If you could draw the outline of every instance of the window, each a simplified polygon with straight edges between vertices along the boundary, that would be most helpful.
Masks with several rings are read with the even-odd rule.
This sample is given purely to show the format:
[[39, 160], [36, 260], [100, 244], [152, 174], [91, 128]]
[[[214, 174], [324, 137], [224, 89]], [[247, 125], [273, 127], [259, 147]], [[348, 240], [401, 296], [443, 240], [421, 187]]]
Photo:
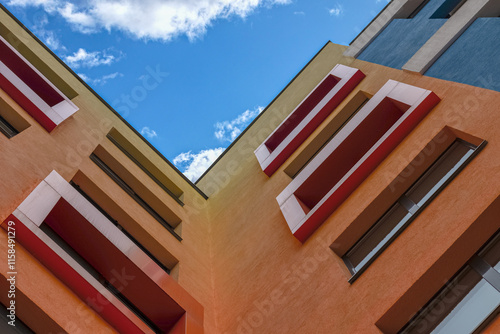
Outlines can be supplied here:
[[[121, 293], [119, 288], [116, 287], [111, 283], [100, 273], [84, 258], [77, 252], [62, 238], [51, 227], [46, 221], [40, 225], [40, 229], [56, 243], [81, 266], [110, 292], [116, 297], [141, 320], [156, 333], [163, 333], [155, 324], [152, 320], [147, 317], [144, 313]], [[112, 280], [116, 282], [116, 279]]]
[[22, 116], [20, 115], [19, 110], [15, 110], [15, 106], [11, 104], [13, 102], [7, 102], [11, 99], [5, 99], [7, 94], [1, 91], [0, 96], [0, 132], [8, 138], [12, 138], [26, 129], [30, 126], [29, 122]]
[[423, 0], [418, 6], [408, 17], [410, 19], [414, 18], [429, 2], [431, 0]]
[[6, 136], [7, 138], [11, 138], [17, 134], [19, 133], [15, 128], [2, 117], [0, 115], [0, 132]]
[[10, 318], [7, 317], [10, 313], [6, 306], [0, 303], [0, 319], [1, 317], [0, 326], [0, 332], [4, 334], [34, 334], [34, 332], [24, 323], [20, 320], [18, 315], [16, 315], [15, 322], [15, 326], [9, 325]]
[[283, 171], [293, 179], [321, 150], [351, 119], [370, 99], [371, 95], [363, 91], [359, 91], [341, 108], [342, 109], [332, 113], [330, 120], [327, 119], [328, 122], [319, 133], [312, 138], [311, 142], [285, 167]]
[[141, 151], [136, 148], [125, 136], [113, 128], [107, 135], [108, 139], [143, 171], [159, 186], [176, 201], [183, 206], [184, 204], [182, 200], [183, 196], [183, 191], [173, 182], [157, 167], [148, 159], [144, 155]]
[[78, 107], [75, 105], [14, 48], [0, 35], [0, 87], [43, 127], [49, 132], [66, 119], [77, 111]]
[[498, 234], [475, 255], [469, 261], [442, 290], [437, 293], [428, 304], [421, 309], [399, 333], [403, 334], [445, 334], [449, 333], [460, 334], [476, 334], [485, 329], [488, 325], [500, 312], [500, 234]]
[[334, 67], [327, 75], [295, 109], [290, 114], [262, 144], [255, 150], [255, 154], [263, 171], [270, 177], [308, 137], [325, 119], [347, 96], [354, 88], [365, 76], [360, 70], [339, 64]]
[[438, 194], [459, 172], [473, 157], [478, 147], [471, 144], [460, 139], [456, 139], [453, 143], [437, 160], [398, 200], [347, 253], [343, 258], [345, 263], [352, 275], [350, 282], [357, 278], [376, 258], [408, 225]]
[[161, 268], [169, 275], [171, 270], [164, 265], [153, 255], [124, 228], [100, 206], [86, 193], [82, 190], [80, 186], [71, 181], [70, 184], [86, 199], [97, 209], [111, 222], [135, 244], [139, 248], [152, 260]]
[[191, 296], [170, 276], [162, 270], [116, 226], [62, 177], [53, 170], [28, 196], [7, 219], [14, 221], [16, 228], [16, 241], [21, 244], [76, 295], [120, 333], [138, 332], [162, 332], [167, 333], [188, 321], [203, 325], [203, 307]]
[[431, 18], [436, 19], [445, 19], [449, 18], [453, 15], [464, 5], [467, 0], [445, 0], [443, 4], [437, 9], [431, 17]]
[[[33, 42], [37, 42], [50, 53], [53, 52], [41, 42], [36, 36], [31, 36], [35, 39], [27, 38], [22, 34], [19, 36], [9, 28], [7, 22], [0, 22], [0, 35], [20, 54], [30, 63], [35, 65], [36, 68], [67, 97], [72, 100], [79, 95], [72, 86], [56, 72], [58, 68], [53, 63], [47, 64], [41, 59], [42, 55], [39, 48], [32, 44]], [[62, 60], [56, 59], [62, 66], [64, 64]]]
[[438, 102], [439, 98], [431, 91], [390, 80], [335, 134], [335, 135], [293, 180], [277, 197], [277, 201], [290, 229], [296, 238], [303, 242], [330, 216], [381, 162], [405, 137]]
[[111, 168], [100, 157], [93, 153], [89, 158], [102, 170], [119, 186], [131, 197], [144, 209], [163, 226], [176, 238], [180, 241], [183, 239], [177, 234], [173, 225], [171, 224], [159, 214], [157, 210], [156, 210], [137, 193], [130, 185]]

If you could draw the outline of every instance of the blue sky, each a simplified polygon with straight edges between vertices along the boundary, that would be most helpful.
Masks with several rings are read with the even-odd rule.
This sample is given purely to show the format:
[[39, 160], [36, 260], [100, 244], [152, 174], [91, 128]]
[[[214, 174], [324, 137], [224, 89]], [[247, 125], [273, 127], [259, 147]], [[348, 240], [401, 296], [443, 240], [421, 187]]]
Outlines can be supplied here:
[[144, 0], [7, 0], [1, 2], [14, 14], [170, 160], [191, 179], [195, 180], [322, 47], [329, 40], [335, 43], [347, 45], [386, 4], [386, 0]]

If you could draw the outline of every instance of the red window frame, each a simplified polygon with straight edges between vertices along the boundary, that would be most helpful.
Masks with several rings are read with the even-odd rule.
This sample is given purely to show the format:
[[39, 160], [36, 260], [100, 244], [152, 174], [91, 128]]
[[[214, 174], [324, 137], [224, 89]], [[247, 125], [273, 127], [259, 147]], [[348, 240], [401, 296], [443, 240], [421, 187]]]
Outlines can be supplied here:
[[[154, 262], [59, 174], [54, 171], [47, 176], [3, 223], [2, 228], [7, 229], [10, 221], [15, 222], [16, 237], [19, 242], [46, 267], [113, 327], [122, 333], [152, 333], [151, 329], [114, 296], [110, 293], [67, 253], [47, 236], [40, 227], [43, 223], [49, 222], [51, 228], [83, 257], [87, 257], [95, 268], [99, 267], [101, 275], [116, 275], [110, 279], [122, 284], [120, 291], [157, 325], [163, 330], [168, 327], [168, 333], [180, 333], [193, 334], [203, 333], [203, 306], [198, 302], [171, 277]], [[121, 275], [134, 277], [124, 283]], [[86, 243], [84, 239], [90, 239], [94, 242]], [[156, 304], [165, 305], [158, 310]], [[131, 293], [126, 295], [127, 288]]]
[[347, 96], [358, 84], [365, 76], [359, 69], [352, 68], [338, 63], [292, 112], [254, 152], [262, 168], [266, 175], [271, 176], [293, 153], [324, 120]]
[[292, 232], [296, 238], [303, 242], [322, 224], [381, 162], [410, 132], [430, 111], [441, 100], [431, 91], [395, 81], [389, 80], [372, 98], [335, 136], [309, 163], [283, 191], [277, 197], [280, 208]]
[[50, 132], [58, 125], [77, 111], [78, 107], [73, 103], [69, 99], [26, 59], [2, 37], [0, 35], [0, 88], [6, 92], [41, 125], [49, 132]]

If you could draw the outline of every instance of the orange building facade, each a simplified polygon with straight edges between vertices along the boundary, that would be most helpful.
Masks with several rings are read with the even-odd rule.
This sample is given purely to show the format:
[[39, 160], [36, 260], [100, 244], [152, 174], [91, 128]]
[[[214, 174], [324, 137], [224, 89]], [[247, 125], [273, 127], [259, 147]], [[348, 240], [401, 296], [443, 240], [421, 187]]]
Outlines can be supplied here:
[[[472, 0], [461, 3], [441, 0], [421, 1], [395, 0], [347, 47], [328, 42], [194, 185], [186, 178], [3, 8], [0, 12], [0, 104], [1, 191], [0, 210], [2, 225], [1, 256], [4, 260], [0, 299], [5, 315], [0, 332], [29, 333], [265, 333], [500, 333], [500, 242], [497, 236], [500, 225], [500, 144], [499, 91], [440, 78], [412, 68], [438, 47], [424, 43], [404, 66], [387, 66], [361, 59], [370, 57], [371, 48], [387, 35], [396, 20], [417, 18], [431, 8], [437, 12], [449, 11], [451, 25], [475, 8]], [[429, 40], [449, 28], [446, 21]]]

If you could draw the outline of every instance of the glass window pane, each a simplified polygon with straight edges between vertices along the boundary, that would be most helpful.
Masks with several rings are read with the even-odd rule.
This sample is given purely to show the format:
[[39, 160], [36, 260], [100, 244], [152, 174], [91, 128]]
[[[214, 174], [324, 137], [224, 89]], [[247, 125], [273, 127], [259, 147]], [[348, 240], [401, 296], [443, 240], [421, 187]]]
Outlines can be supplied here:
[[485, 248], [478, 253], [478, 255], [482, 258], [490, 265], [500, 272], [500, 235], [499, 235], [491, 241]]
[[2, 117], [0, 115], [0, 132], [4, 134], [6, 137], [10, 138], [14, 136], [19, 133], [17, 130]]
[[11, 319], [7, 317], [10, 313], [6, 306], [0, 303], [0, 316], [2, 320], [0, 323], [0, 333], [5, 334], [33, 334], [35, 333], [28, 328], [19, 318], [16, 314], [15, 323], [14, 321], [15, 326], [10, 325], [9, 322]]
[[359, 271], [380, 249], [388, 243], [388, 242], [407, 221], [411, 216], [406, 209], [397, 202], [372, 228], [346, 255], [354, 268], [355, 272]]
[[[460, 320], [455, 316], [461, 309], [465, 310], [464, 305], [471, 299], [473, 304], [477, 303], [477, 299], [471, 298], [475, 295], [479, 296], [474, 289], [483, 278], [468, 266], [464, 270], [457, 275], [457, 277], [447, 284], [433, 299], [430, 303], [421, 310], [418, 314], [401, 333], [403, 334], [415, 334], [446, 333], [437, 325], [442, 324], [451, 323], [447, 326], [452, 326], [454, 321]], [[456, 333], [452, 331], [450, 333]]]
[[424, 205], [429, 199], [452, 175], [470, 156], [474, 151], [474, 149], [459, 141], [455, 141], [450, 147], [437, 161], [410, 189], [405, 195], [420, 207]]
[[469, 293], [436, 328], [432, 333], [435, 334], [449, 334], [447, 333], [466, 334], [473, 333], [475, 329], [483, 323], [489, 316], [492, 313], [500, 306], [500, 292], [499, 292], [483, 279]]

